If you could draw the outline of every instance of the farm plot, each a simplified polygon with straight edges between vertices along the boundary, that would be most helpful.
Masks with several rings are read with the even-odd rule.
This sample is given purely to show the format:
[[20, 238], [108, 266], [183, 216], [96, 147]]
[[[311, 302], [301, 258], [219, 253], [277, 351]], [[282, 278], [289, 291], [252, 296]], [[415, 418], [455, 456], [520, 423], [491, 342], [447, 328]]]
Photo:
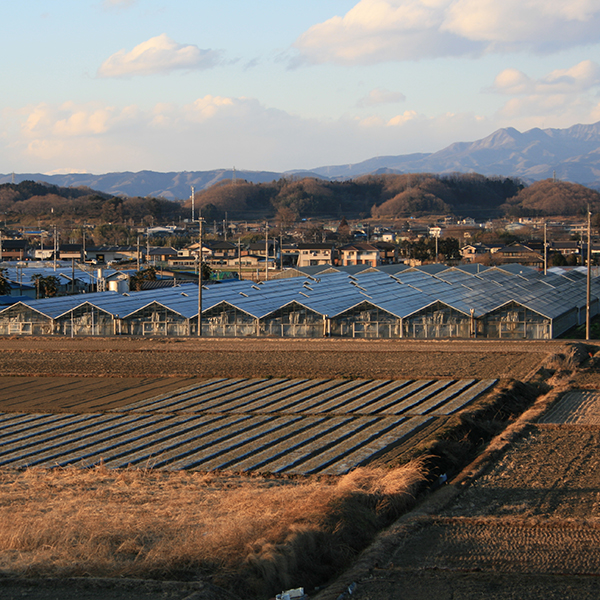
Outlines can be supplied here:
[[494, 385], [496, 380], [360, 380], [261, 378], [212, 378], [100, 413], [50, 415], [44, 414], [0, 413], [0, 466], [18, 468], [33, 466], [47, 467], [72, 465], [89, 466], [101, 463], [111, 468], [132, 466], [171, 470], [180, 469], [250, 471], [295, 474], [342, 474], [377, 457], [399, 443], [404, 443], [423, 428], [460, 410]]
[[387, 564], [379, 555], [375, 577], [364, 577], [352, 595], [358, 600], [382, 600], [392, 597], [401, 597], [408, 600], [425, 600], [435, 595], [441, 598], [490, 598], [495, 600], [544, 598], [589, 599], [600, 597], [600, 460], [597, 453], [600, 443], [600, 393], [589, 391], [569, 391], [535, 423], [529, 426], [482, 475], [464, 487], [458, 484], [440, 490], [440, 497], [451, 501], [432, 503], [429, 512], [422, 511], [398, 527], [394, 547], [387, 556]]
[[571, 424], [596, 426], [600, 425], [600, 393], [589, 391], [569, 391], [539, 420], [540, 424]]

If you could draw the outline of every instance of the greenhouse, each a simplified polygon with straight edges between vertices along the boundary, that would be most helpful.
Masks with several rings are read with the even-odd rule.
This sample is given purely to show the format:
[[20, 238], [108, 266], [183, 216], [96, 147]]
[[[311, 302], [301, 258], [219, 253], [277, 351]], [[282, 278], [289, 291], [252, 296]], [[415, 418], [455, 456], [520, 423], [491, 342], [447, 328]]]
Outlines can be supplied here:
[[487, 314], [478, 321], [478, 336], [489, 338], [520, 339], [552, 339], [552, 320], [515, 302], [511, 301], [503, 306]]
[[169, 308], [158, 302], [151, 302], [151, 303], [122, 318], [119, 323], [119, 329], [118, 333], [122, 335], [145, 336], [171, 336], [176, 337], [189, 335], [190, 329], [189, 319], [187, 319], [174, 310]]
[[115, 327], [116, 321], [113, 315], [89, 302], [85, 302], [54, 319], [54, 333], [58, 335], [71, 336], [88, 336], [92, 335], [101, 336], [108, 336], [116, 334]]
[[397, 316], [367, 301], [365, 301], [331, 318], [330, 333], [331, 337], [376, 338], [394, 338], [401, 337], [401, 326], [402, 320]]
[[475, 337], [474, 322], [472, 317], [453, 308], [438, 301], [402, 319], [402, 337], [423, 339], [440, 338], [464, 338]]
[[[127, 336], [172, 337], [198, 336], [198, 308], [202, 307], [202, 337], [363, 338], [467, 339], [472, 338], [513, 339], [552, 339], [585, 322], [587, 310], [587, 274], [578, 270], [549, 272], [545, 275], [534, 269], [517, 265], [484, 268], [479, 265], [451, 267], [436, 265], [411, 268], [401, 265], [387, 265], [383, 267], [312, 267], [294, 270], [295, 276], [258, 283], [247, 281], [221, 282], [203, 286], [201, 298], [195, 283], [138, 292], [120, 293], [113, 291], [88, 293], [37, 300], [26, 298], [0, 311], [0, 335]], [[591, 280], [590, 316], [598, 315], [600, 306], [600, 279]]]
[[0, 317], [0, 335], [47, 335], [53, 333], [53, 319], [39, 311], [23, 303], [19, 302], [3, 310]]
[[[222, 302], [203, 312], [202, 333], [208, 337], [248, 337], [257, 335], [257, 319], [244, 311], [237, 308], [227, 302]], [[197, 336], [197, 316], [196, 321], [192, 326], [192, 330]]]
[[294, 301], [270, 313], [259, 320], [259, 336], [266, 336], [311, 338], [324, 337], [326, 334], [326, 323], [323, 315], [309, 309], [298, 302]]

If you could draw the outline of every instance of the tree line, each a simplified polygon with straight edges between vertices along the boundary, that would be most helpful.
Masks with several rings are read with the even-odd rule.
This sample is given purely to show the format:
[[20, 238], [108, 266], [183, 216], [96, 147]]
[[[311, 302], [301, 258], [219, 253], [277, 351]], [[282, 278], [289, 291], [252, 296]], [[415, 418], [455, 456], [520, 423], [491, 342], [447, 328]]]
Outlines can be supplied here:
[[[515, 216], [577, 215], [586, 211], [588, 204], [596, 213], [600, 208], [600, 193], [580, 185], [552, 180], [541, 181], [528, 186], [516, 178], [455, 173], [449, 174], [414, 173], [369, 175], [346, 181], [331, 181], [314, 178], [283, 178], [267, 183], [252, 183], [245, 181], [223, 181], [195, 195], [195, 208], [207, 221], [229, 219], [273, 219], [285, 227], [302, 218], [365, 218], [392, 219], [446, 214], [481, 219]], [[191, 201], [178, 202], [161, 198], [121, 197], [109, 195], [86, 188], [65, 188], [28, 181], [20, 183], [0, 185], [0, 212], [8, 219], [24, 224], [33, 224], [37, 221], [67, 224], [87, 223], [129, 227], [181, 221], [190, 217]]]

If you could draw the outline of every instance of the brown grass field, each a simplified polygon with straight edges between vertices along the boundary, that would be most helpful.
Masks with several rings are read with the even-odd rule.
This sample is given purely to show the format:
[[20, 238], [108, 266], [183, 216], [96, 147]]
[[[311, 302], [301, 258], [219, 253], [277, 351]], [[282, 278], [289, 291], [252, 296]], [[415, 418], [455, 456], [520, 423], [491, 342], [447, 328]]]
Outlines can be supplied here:
[[[0, 596], [96, 600], [100, 598], [268, 598], [284, 589], [305, 586], [312, 596], [337, 598], [352, 581], [358, 598], [378, 600], [393, 597], [422, 599], [452, 591], [456, 596], [502, 598], [493, 589], [515, 590], [515, 580], [545, 593], [542, 597], [590, 597], [586, 577], [600, 582], [599, 472], [597, 427], [582, 432], [558, 425], [525, 425], [502, 453], [491, 454], [481, 475], [465, 483], [444, 486], [430, 498], [460, 490], [452, 500], [423, 517], [402, 517], [375, 545], [375, 561], [367, 553], [349, 571], [345, 571], [375, 538], [413, 506], [426, 481], [433, 482], [441, 472], [457, 472], [483, 450], [484, 444], [532, 404], [537, 394], [552, 394], [552, 385], [593, 389], [600, 381], [596, 359], [561, 342], [278, 340], [227, 340], [47, 339], [5, 338], [0, 341], [0, 411], [96, 412], [180, 388], [205, 377], [499, 378], [503, 389], [437, 429], [423, 433], [415, 448], [399, 448], [392, 460], [356, 470], [343, 477], [285, 477], [104, 468], [0, 471]], [[579, 596], [545, 594], [547, 590], [563, 588], [565, 571]], [[316, 590], [343, 572], [327, 589]]]

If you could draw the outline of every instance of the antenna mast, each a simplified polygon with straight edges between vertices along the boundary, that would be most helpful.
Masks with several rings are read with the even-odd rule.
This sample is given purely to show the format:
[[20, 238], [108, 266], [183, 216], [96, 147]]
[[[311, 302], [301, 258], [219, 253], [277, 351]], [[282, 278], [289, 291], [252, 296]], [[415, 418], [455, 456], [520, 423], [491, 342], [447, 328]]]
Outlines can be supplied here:
[[191, 221], [194, 222], [195, 214], [195, 191], [194, 186], [191, 186]]

